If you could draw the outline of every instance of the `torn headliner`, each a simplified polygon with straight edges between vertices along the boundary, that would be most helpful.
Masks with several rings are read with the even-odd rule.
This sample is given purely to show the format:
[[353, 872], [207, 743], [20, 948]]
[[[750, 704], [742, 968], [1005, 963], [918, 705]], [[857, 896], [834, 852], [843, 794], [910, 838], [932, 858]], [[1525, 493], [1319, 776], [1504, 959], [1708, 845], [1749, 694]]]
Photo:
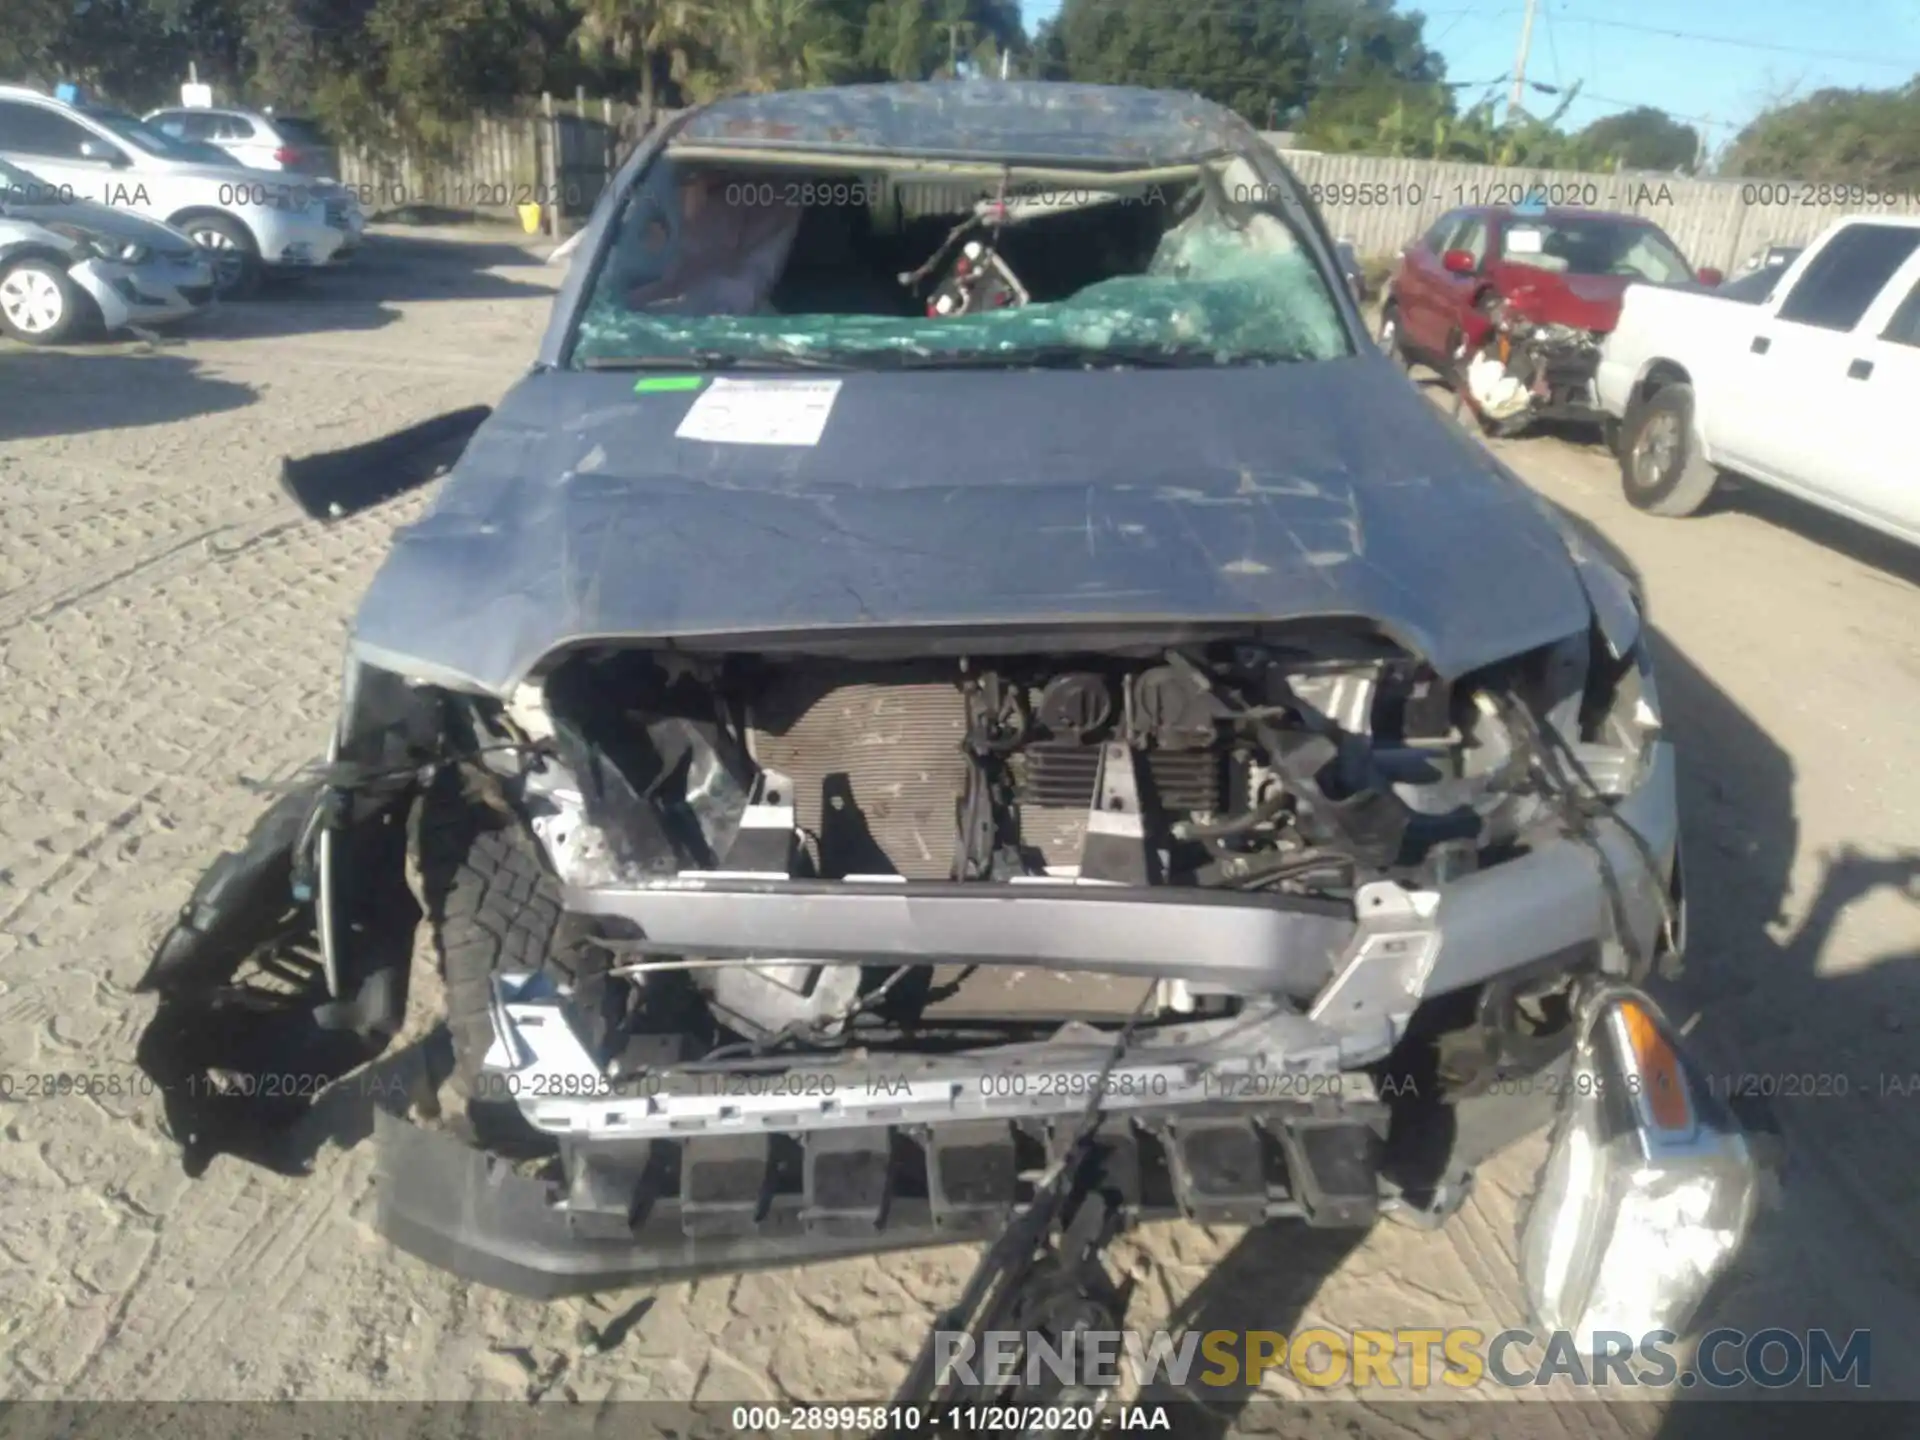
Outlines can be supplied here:
[[726, 98], [689, 116], [675, 138], [686, 143], [880, 152], [931, 158], [1121, 165], [1193, 161], [1258, 144], [1257, 132], [1235, 113], [1191, 94], [1122, 86], [981, 79], [837, 86]]
[[536, 372], [519, 382], [480, 430], [421, 520], [401, 531], [361, 605], [351, 644], [358, 659], [435, 683], [505, 696], [555, 649], [599, 638], [688, 643], [732, 636], [1071, 626], [1247, 624], [1320, 618], [1364, 619], [1450, 677], [1586, 629], [1593, 611], [1561, 533], [1525, 485], [1432, 408], [1380, 355], [1267, 367], [1082, 371], [883, 371], [846, 373], [818, 445], [793, 447], [682, 440], [674, 434], [695, 393], [636, 393], [630, 373]]

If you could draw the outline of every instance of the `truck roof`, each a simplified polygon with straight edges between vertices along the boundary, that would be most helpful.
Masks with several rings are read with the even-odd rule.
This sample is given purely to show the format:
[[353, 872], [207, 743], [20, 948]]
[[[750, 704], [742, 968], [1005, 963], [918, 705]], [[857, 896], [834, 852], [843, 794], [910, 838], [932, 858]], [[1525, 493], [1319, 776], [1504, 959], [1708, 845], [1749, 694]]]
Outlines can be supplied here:
[[[1842, 217], [1834, 221], [1819, 233], [1823, 235], [1846, 225], [1862, 223], [1868, 223], [1905, 228], [1920, 228], [1920, 214], [1908, 215], [1873, 213], [1862, 213]], [[1811, 245], [1814, 240], [1808, 240], [1803, 245]]]

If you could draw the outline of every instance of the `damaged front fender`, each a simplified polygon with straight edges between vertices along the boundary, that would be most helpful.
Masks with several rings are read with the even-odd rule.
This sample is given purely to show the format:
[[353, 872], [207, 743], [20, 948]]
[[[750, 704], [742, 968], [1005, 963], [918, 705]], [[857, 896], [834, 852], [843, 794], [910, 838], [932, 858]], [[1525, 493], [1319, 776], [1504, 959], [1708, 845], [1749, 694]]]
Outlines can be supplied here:
[[266, 808], [240, 847], [216, 857], [159, 943], [136, 990], [158, 996], [158, 1008], [139, 1040], [136, 1061], [162, 1096], [168, 1130], [182, 1149], [186, 1171], [197, 1175], [222, 1152], [284, 1174], [304, 1174], [311, 1160], [288, 1140], [328, 1085], [378, 1056], [401, 1026], [418, 907], [406, 882], [407, 820], [419, 774], [442, 759], [442, 708], [438, 696], [350, 660], [343, 688], [342, 720], [327, 762]]
[[240, 849], [222, 853], [204, 873], [175, 923], [166, 933], [136, 988], [137, 993], [182, 993], [226, 982], [241, 957], [271, 934], [293, 922], [296, 910], [313, 899], [312, 841], [323, 820], [326, 790], [317, 782], [283, 794], [261, 817]]

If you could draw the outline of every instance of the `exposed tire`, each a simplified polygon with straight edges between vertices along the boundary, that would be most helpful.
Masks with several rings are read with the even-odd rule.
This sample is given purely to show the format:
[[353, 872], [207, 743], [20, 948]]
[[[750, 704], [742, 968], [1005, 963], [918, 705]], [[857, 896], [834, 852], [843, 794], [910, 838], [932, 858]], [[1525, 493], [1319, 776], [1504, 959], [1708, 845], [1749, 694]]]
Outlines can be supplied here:
[[445, 1017], [455, 1059], [448, 1086], [475, 1120], [513, 1112], [512, 1096], [495, 1094], [481, 1083], [480, 1071], [494, 1038], [491, 1016], [492, 981], [500, 973], [549, 971], [557, 982], [575, 987], [577, 998], [591, 1004], [600, 987], [592, 983], [605, 972], [604, 958], [583, 943], [578, 925], [563, 913], [558, 882], [521, 819], [499, 800], [490, 779], [464, 768], [444, 770], [421, 796], [416, 815], [415, 846], [424, 905], [445, 987]]
[[58, 345], [78, 336], [90, 314], [90, 301], [71, 279], [64, 266], [50, 259], [30, 256], [0, 267], [0, 331], [25, 344], [41, 346]]
[[1705, 504], [1717, 484], [1717, 471], [1702, 456], [1693, 422], [1694, 398], [1691, 385], [1677, 383], [1664, 385], [1632, 409], [1623, 428], [1619, 456], [1624, 496], [1636, 508], [1659, 516], [1682, 517], [1694, 514]]
[[172, 221], [200, 245], [214, 252], [214, 275], [216, 291], [221, 298], [229, 300], [247, 298], [259, 290], [263, 276], [263, 263], [254, 237], [242, 223], [228, 216], [212, 212], [196, 212]]

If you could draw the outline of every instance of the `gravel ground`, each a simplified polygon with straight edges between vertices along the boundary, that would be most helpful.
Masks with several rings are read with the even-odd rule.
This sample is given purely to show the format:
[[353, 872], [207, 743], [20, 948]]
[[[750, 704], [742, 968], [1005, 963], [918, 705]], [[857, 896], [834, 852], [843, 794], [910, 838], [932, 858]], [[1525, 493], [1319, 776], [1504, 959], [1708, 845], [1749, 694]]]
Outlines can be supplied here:
[[[71, 1072], [131, 1083], [133, 1045], [151, 1005], [130, 992], [155, 940], [211, 855], [238, 840], [263, 803], [236, 780], [284, 775], [321, 749], [332, 717], [345, 621], [411, 499], [325, 531], [298, 518], [273, 484], [279, 456], [347, 445], [452, 407], [494, 400], [530, 358], [556, 276], [517, 235], [413, 231], [375, 236], [361, 268], [211, 316], [180, 337], [50, 354], [0, 348], [0, 1056], [6, 1073]], [[1920, 1273], [1909, 1233], [1920, 1177], [1920, 1068], [1909, 1034], [1920, 1026], [1920, 722], [1920, 562], [1894, 547], [1767, 496], [1734, 495], [1694, 522], [1654, 521], [1623, 506], [1608, 457], [1572, 434], [1495, 444], [1536, 487], [1600, 524], [1645, 568], [1665, 651], [1664, 694], [1682, 749], [1695, 950], [1680, 1002], [1707, 1004], [1698, 1038], [1724, 1066], [1838, 1094], [1782, 1102], [1795, 1161], [1782, 1207], [1767, 1218], [1716, 1315], [1732, 1324], [1877, 1330], [1876, 1393], [1892, 1393], [1894, 1338], [1920, 1331]], [[543, 1307], [462, 1285], [388, 1249], [370, 1230], [370, 1145], [328, 1148], [310, 1180], [284, 1181], [226, 1160], [186, 1181], [149, 1101], [129, 1096], [22, 1101], [0, 1107], [0, 1398], [522, 1398], [568, 1364], [551, 1393], [584, 1399], [876, 1398], [891, 1391], [933, 1310], [952, 1296], [975, 1258], [966, 1248], [817, 1266]], [[1521, 1323], [1512, 1265], [1514, 1200], [1538, 1160], [1537, 1141], [1487, 1171], [1475, 1202], [1437, 1236], [1385, 1225], [1363, 1240], [1290, 1228], [1243, 1235], [1162, 1226], [1120, 1249], [1139, 1280], [1131, 1323], [1272, 1328]], [[583, 1355], [575, 1337], [583, 1316], [619, 1337], [603, 1354]], [[1396, 1433], [1433, 1433], [1440, 1421], [1401, 1418]]]

